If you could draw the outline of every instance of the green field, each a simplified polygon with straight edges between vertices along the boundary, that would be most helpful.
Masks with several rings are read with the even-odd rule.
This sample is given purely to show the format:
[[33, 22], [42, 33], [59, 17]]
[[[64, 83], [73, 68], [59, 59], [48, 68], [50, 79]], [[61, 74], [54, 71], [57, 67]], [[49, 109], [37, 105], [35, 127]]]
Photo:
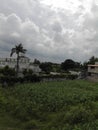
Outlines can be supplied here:
[[61, 82], [51, 82], [41, 83], [27, 84], [17, 85], [12, 87], [4, 88], [0, 87], [0, 130], [52, 130], [98, 130], [98, 83], [94, 83], [86, 81], [80, 80], [67, 81], [69, 80]]

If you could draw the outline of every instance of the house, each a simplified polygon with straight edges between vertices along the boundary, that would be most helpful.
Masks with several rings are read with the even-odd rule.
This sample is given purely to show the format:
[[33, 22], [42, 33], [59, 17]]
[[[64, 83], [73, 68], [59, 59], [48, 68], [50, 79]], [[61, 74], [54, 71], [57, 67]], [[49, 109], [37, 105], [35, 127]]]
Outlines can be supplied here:
[[[30, 59], [27, 57], [23, 57], [19, 59], [19, 71], [21, 72], [25, 69], [32, 69], [34, 73], [38, 73], [42, 71], [41, 70], [38, 65], [31, 64]], [[15, 68], [16, 70], [17, 60], [16, 58], [0, 58], [0, 68], [2, 68], [6, 66], [9, 66], [11, 68]]]
[[29, 69], [33, 70], [34, 73], [40, 73], [41, 71], [40, 67], [38, 66], [40, 65], [34, 64], [29, 64]]
[[96, 77], [97, 76], [98, 78], [98, 62], [94, 62], [96, 63], [93, 65], [89, 64], [88, 67], [88, 72], [89, 76], [93, 76]]

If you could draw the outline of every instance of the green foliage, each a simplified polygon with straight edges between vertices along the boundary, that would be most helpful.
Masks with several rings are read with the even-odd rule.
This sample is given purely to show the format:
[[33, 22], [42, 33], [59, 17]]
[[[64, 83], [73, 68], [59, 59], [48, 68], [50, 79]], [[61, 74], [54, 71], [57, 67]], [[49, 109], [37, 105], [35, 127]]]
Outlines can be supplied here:
[[79, 70], [81, 67], [80, 63], [74, 61], [70, 59], [69, 59], [65, 60], [65, 61], [61, 63], [61, 68], [66, 71], [69, 70], [78, 68]]
[[40, 67], [42, 70], [43, 71], [47, 73], [50, 73], [52, 70], [52, 64], [49, 62], [44, 62], [46, 63], [42, 63], [41, 62]]
[[88, 66], [88, 64], [95, 64], [95, 62], [98, 62], [98, 58], [94, 56], [92, 56], [89, 60], [84, 62], [82, 66], [82, 69], [87, 70]]
[[39, 122], [38, 122], [34, 120], [29, 120], [31, 121], [26, 122], [24, 126], [23, 127], [27, 130], [38, 129]]
[[38, 65], [40, 65], [40, 61], [36, 59], [35, 58], [33, 64]]
[[98, 62], [98, 58], [94, 56], [93, 56], [89, 59], [88, 64], [95, 64], [95, 62]]
[[75, 74], [74, 75], [72, 74], [59, 74], [61, 75], [56, 74], [56, 75], [49, 74], [47, 75], [43, 75], [39, 76], [42, 81], [44, 79], [49, 80], [47, 79], [56, 80], [60, 80], [61, 78], [61, 80], [65, 79], [69, 79], [72, 80], [77, 78], [79, 76]]
[[40, 82], [41, 80], [41, 78], [35, 74], [33, 74], [27, 73], [23, 78], [24, 82], [32, 82], [30, 83], [35, 82]]
[[10, 66], [5, 66], [5, 67], [0, 69], [0, 83], [2, 83], [2, 86], [5, 87], [10, 86], [8, 85], [13, 85], [14, 81], [15, 83], [16, 78], [16, 76], [15, 78], [16, 74], [15, 69], [11, 68], [8, 67]]
[[1, 73], [5, 76], [15, 76], [16, 74], [15, 69], [11, 68], [8, 67], [10, 66], [5, 66], [5, 67], [1, 69]]
[[16, 85], [15, 87], [4, 89], [6, 88], [0, 88], [0, 111], [7, 112], [13, 117], [16, 119], [20, 120], [22, 125], [20, 126], [27, 130], [33, 129], [48, 130], [97, 130], [98, 128], [98, 84], [85, 81], [77, 80], [70, 81], [66, 80], [68, 81], [60, 82], [50, 82], [40, 83], [28, 84]]
[[25, 69], [24, 68], [23, 73], [24, 76], [33, 75], [33, 70], [31, 69]]
[[31, 72], [29, 73], [28, 71], [27, 74], [24, 75], [24, 77], [8, 76], [10, 75], [6, 76], [8, 75], [1, 75], [0, 78], [0, 83], [3, 85], [1, 86], [5, 88], [8, 87], [13, 87], [15, 84], [20, 83], [25, 83], [32, 82], [30, 83], [35, 82], [40, 82], [41, 80], [42, 79], [38, 76], [34, 74], [31, 74]]

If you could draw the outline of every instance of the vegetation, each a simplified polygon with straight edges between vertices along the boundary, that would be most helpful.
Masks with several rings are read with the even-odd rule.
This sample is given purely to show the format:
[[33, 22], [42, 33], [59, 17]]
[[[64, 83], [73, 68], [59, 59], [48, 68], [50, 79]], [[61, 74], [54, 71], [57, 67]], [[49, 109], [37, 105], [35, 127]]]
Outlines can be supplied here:
[[91, 64], [95, 64], [95, 62], [98, 62], [98, 58], [94, 56], [92, 56], [89, 60], [84, 62], [82, 66], [83, 71], [84, 70], [87, 70], [88, 68], [88, 66], [86, 65]]
[[[19, 129], [34, 130], [98, 130], [98, 84], [86, 81], [76, 80], [66, 80], [68, 81], [60, 82], [49, 82], [30, 84], [24, 84], [20, 85], [20, 84], [13, 87], [4, 88], [0, 87], [0, 114], [2, 113], [6, 116], [3, 116], [2, 121], [0, 118], [0, 127], [5, 127], [3, 126], [10, 127]], [[9, 125], [8, 123], [6, 124], [9, 118]], [[3, 130], [7, 130], [6, 128]]]
[[81, 64], [70, 59], [66, 59], [65, 61], [61, 63], [61, 68], [66, 71], [72, 69], [70, 70], [75, 69], [77, 69], [75, 68], [80, 69], [81, 68]]
[[40, 65], [40, 61], [35, 58], [33, 64], [36, 65]]
[[4, 76], [10, 76], [8, 77], [12, 76], [15, 76], [16, 74], [15, 69], [13, 68], [9, 68], [9, 66], [5, 66], [5, 67], [0, 69], [0, 74], [2, 74]]
[[84, 71], [82, 70], [87, 71], [88, 65], [89, 64], [95, 64], [95, 62], [98, 62], [98, 58], [94, 56], [90, 57], [91, 58], [87, 61], [85, 61], [82, 65], [81, 62], [77, 62], [71, 59], [67, 59], [63, 62], [59, 64], [50, 62], [44, 62], [42, 63], [36, 59], [35, 58], [34, 63], [38, 64], [42, 70], [44, 72], [48, 73], [53, 72], [57, 72], [61, 73], [68, 72], [71, 70], [78, 71]]
[[42, 71], [46, 72], [47, 74], [51, 72], [52, 70], [52, 63], [48, 62], [45, 62], [40, 64], [40, 69], [41, 67]]
[[44, 73], [49, 74], [51, 72], [59, 72], [60, 73], [61, 72], [61, 68], [60, 64], [49, 62], [43, 62], [39, 64], [39, 66], [43, 72], [46, 72]]

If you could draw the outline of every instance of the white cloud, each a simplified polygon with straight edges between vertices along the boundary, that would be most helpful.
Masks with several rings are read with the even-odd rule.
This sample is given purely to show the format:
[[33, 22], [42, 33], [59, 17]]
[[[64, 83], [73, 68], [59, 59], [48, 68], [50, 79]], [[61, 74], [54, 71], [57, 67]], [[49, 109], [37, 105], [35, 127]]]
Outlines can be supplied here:
[[[42, 5], [41, 0], [23, 0], [19, 1], [15, 0], [4, 0], [2, 1], [0, 0], [0, 13], [0, 55], [3, 56], [3, 55], [8, 56], [10, 52], [9, 52], [12, 47], [16, 44], [22, 42], [24, 47], [28, 50], [28, 55], [33, 58], [37, 58], [41, 60], [45, 60], [49, 61], [60, 62], [66, 59], [67, 58], [73, 58], [74, 60], [83, 61], [89, 58], [93, 55], [98, 55], [97, 49], [98, 47], [97, 43], [98, 41], [97, 34], [98, 36], [98, 7], [94, 1], [92, 0], [79, 0], [71, 1], [73, 0], [67, 1], [62, 1], [66, 3], [66, 8], [52, 7], [48, 4], [49, 5], [43, 4]], [[56, 6], [55, 3], [54, 6]], [[54, 3], [56, 2], [55, 0]]]

